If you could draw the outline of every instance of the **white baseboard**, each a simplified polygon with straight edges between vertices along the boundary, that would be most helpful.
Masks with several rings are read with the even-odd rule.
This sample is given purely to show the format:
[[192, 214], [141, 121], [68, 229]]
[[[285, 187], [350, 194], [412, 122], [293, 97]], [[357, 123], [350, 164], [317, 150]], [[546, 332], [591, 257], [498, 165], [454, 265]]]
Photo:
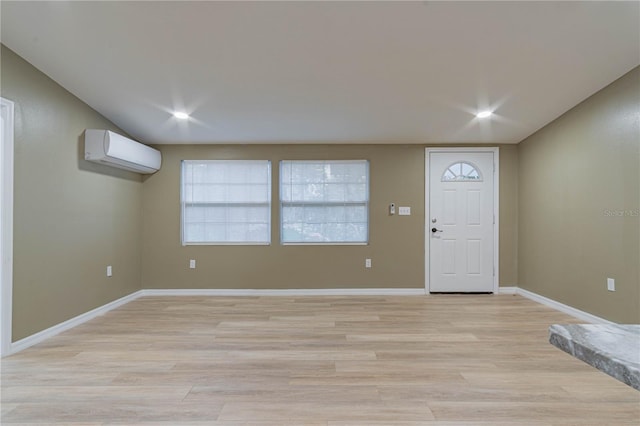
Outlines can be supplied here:
[[595, 324], [615, 324], [615, 323], [602, 318], [580, 310], [556, 301], [532, 292], [518, 287], [515, 293], [529, 299], [550, 307], [584, 321]]
[[[143, 296], [404, 296], [429, 295], [425, 288], [336, 288], [334, 289], [147, 289], [141, 290], [111, 302], [20, 340], [12, 343], [6, 356], [19, 352], [58, 334], [70, 329]], [[612, 322], [521, 288], [513, 286], [499, 288], [499, 294], [516, 294], [550, 307], [584, 321], [599, 324], [613, 324]]]
[[335, 288], [333, 289], [149, 289], [141, 290], [141, 296], [397, 296], [426, 295], [425, 288]]
[[58, 334], [64, 331], [68, 330], [127, 303], [141, 296], [141, 290], [133, 293], [111, 302], [58, 324], [22, 339], [12, 343], [6, 356], [19, 352]]
[[334, 289], [147, 289], [141, 290], [111, 302], [15, 342], [11, 343], [9, 350], [4, 356], [14, 354], [30, 347], [58, 334], [70, 329], [143, 296], [353, 296], [373, 295], [384, 296], [397, 296], [426, 295], [425, 289], [421, 288], [338, 288]]

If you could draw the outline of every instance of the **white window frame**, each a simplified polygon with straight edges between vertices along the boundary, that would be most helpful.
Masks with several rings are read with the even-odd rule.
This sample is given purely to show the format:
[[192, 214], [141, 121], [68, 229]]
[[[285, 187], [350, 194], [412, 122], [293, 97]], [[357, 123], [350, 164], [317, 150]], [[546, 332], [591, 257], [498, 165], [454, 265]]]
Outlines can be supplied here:
[[[308, 245], [312, 246], [316, 245], [327, 246], [358, 246], [369, 245], [370, 237], [370, 162], [364, 159], [342, 160], [329, 160], [324, 159], [320, 160], [281, 160], [279, 163], [279, 175], [280, 181], [278, 185], [279, 197], [279, 202], [280, 224], [279, 228], [281, 245], [296, 245], [303, 246]], [[285, 204], [292, 205], [300, 204], [305, 205], [330, 206], [339, 206], [347, 204], [358, 205], [364, 204], [360, 202], [318, 202], [314, 203], [310, 202], [284, 202], [282, 198], [282, 167], [285, 162], [306, 163], [311, 163], [326, 162], [338, 164], [343, 163], [363, 162], [366, 166], [367, 178], [366, 187], [367, 185], [367, 196], [365, 204], [364, 202], [366, 213], [366, 240], [361, 242], [350, 242], [332, 241], [322, 242], [318, 241], [304, 242], [285, 242], [283, 238], [283, 210]]]
[[[181, 243], [184, 246], [237, 246], [241, 245], [252, 246], [270, 245], [272, 238], [271, 226], [272, 222], [271, 206], [272, 200], [272, 169], [270, 160], [181, 160], [180, 204], [181, 216], [180, 215]], [[268, 165], [268, 176], [267, 180], [268, 188], [268, 202], [263, 202], [249, 203], [245, 202], [237, 203], [204, 203], [210, 205], [219, 205], [232, 206], [235, 204], [239, 206], [263, 206], [268, 207], [269, 214], [267, 228], [268, 226], [268, 240], [263, 242], [245, 241], [232, 242], [228, 241], [217, 241], [189, 242], [185, 241], [185, 209], [186, 205], [184, 195], [185, 163], [201, 164], [205, 163], [229, 163], [231, 162], [241, 162], [248, 163], [252, 162], [259, 163], [263, 163]]]

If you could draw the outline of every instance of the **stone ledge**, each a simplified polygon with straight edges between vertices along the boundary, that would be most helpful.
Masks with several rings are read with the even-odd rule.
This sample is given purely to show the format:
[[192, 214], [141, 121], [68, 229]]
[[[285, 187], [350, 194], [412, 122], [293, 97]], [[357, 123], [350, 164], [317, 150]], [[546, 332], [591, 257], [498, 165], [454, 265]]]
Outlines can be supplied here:
[[549, 329], [549, 339], [550, 343], [562, 350], [636, 389], [640, 391], [640, 325], [594, 324], [566, 325], [554, 324]]

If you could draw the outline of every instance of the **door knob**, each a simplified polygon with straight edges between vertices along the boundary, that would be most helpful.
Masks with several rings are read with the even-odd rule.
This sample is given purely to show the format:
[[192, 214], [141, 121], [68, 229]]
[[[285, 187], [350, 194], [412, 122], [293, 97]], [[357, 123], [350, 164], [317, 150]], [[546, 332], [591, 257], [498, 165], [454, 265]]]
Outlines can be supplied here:
[[438, 230], [438, 229], [434, 227], [431, 229], [432, 233], [441, 232], [443, 232], [443, 230]]

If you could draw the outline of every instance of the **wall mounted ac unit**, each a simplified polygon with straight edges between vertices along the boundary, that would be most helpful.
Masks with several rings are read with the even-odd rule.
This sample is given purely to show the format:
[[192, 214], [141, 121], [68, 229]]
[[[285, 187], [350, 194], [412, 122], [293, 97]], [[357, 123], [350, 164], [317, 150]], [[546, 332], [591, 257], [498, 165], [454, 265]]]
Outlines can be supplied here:
[[154, 173], [160, 169], [162, 159], [160, 151], [107, 130], [91, 129], [85, 129], [85, 159], [89, 161], [95, 162], [139, 173], [148, 174]]

